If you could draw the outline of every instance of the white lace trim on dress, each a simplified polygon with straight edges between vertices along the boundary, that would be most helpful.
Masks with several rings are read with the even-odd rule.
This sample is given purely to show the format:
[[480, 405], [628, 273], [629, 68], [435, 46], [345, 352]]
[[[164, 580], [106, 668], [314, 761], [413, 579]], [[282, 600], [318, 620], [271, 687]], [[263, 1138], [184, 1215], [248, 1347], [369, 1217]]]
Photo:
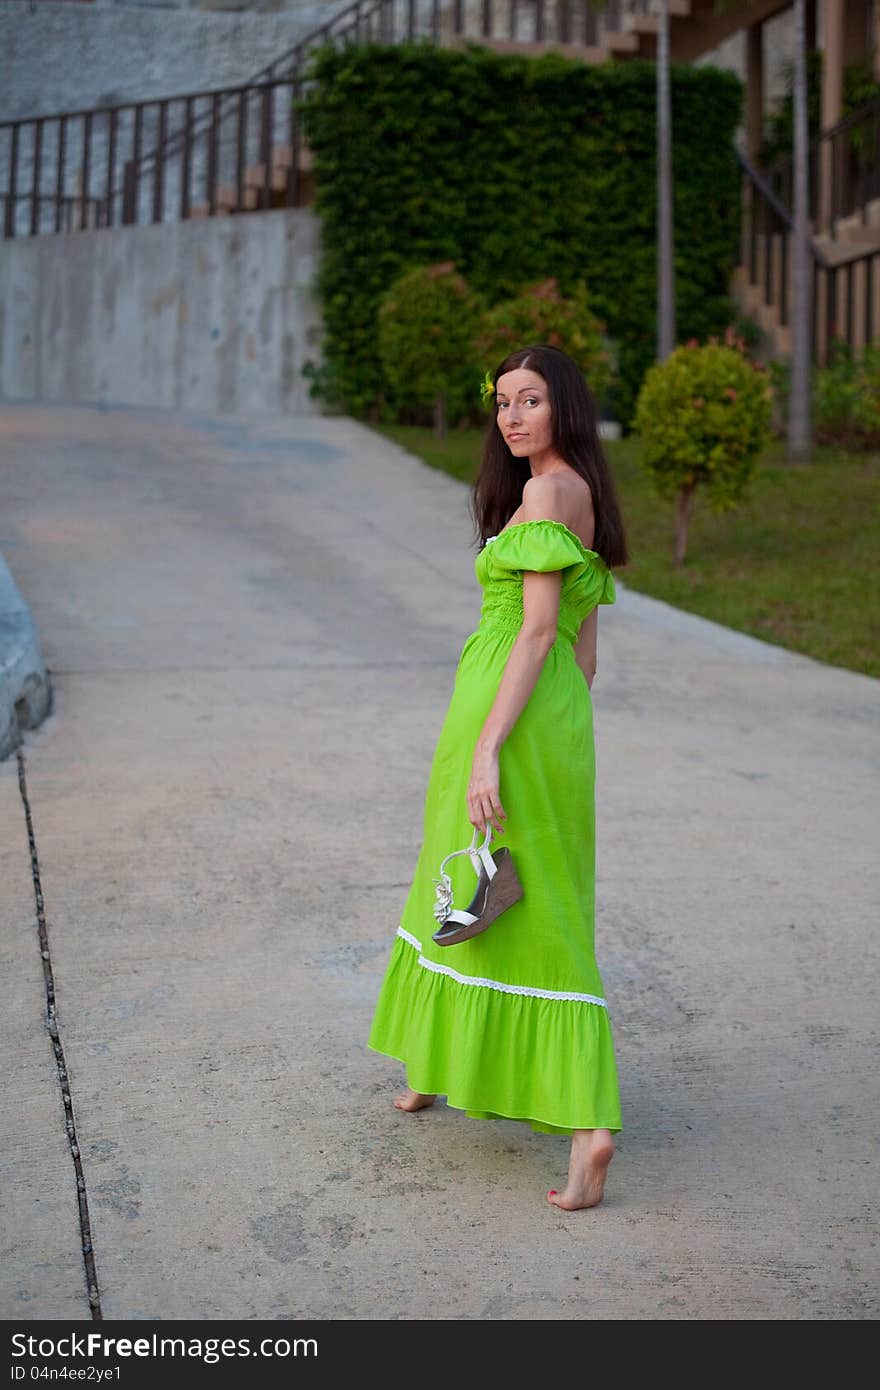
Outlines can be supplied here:
[[451, 968], [429, 960], [422, 955], [421, 943], [399, 924], [397, 934], [419, 951], [419, 965], [433, 972], [447, 975], [461, 983], [493, 989], [503, 993], [566, 1001], [587, 1002], [607, 1008], [607, 1002], [604, 998], [584, 993], [561, 991], [555, 991], [534, 987], [514, 985], [483, 978], [466, 976]]

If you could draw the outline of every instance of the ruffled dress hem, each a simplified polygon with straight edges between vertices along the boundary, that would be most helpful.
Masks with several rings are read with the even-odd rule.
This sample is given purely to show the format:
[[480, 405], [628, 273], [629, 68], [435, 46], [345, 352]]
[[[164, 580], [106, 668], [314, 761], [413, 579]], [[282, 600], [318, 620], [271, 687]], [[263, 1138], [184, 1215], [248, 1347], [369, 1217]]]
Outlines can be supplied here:
[[605, 1128], [617, 1134], [622, 1128], [610, 1019], [603, 1004], [505, 993], [480, 985], [462, 984], [454, 978], [422, 967], [417, 949], [405, 938], [398, 937], [392, 951], [366, 1047], [405, 1065], [408, 1085], [419, 1093], [445, 1095], [449, 1105], [475, 1119], [508, 1119], [528, 1123], [538, 1133], [569, 1135], [576, 1129]]

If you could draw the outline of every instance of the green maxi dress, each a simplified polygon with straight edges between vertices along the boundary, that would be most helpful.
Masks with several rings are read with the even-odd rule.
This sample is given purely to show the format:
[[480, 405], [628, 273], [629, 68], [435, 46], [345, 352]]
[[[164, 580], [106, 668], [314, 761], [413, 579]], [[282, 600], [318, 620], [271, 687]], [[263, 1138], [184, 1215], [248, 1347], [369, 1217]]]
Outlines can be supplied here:
[[[423, 838], [414, 874], [378, 997], [367, 1047], [405, 1063], [409, 1087], [419, 1092], [445, 1094], [450, 1105], [474, 1117], [526, 1120], [538, 1132], [570, 1134], [573, 1129], [622, 1128], [610, 1017], [594, 952], [595, 854], [595, 762], [591, 692], [573, 652], [581, 621], [598, 604], [615, 602], [614, 579], [605, 562], [561, 522], [547, 519], [515, 523], [488, 540], [475, 559], [475, 572], [483, 592], [479, 626], [464, 640], [449, 705], [432, 760], [424, 806]], [[557, 637], [529, 698], [499, 753], [500, 799], [507, 814], [502, 835], [493, 834], [490, 850], [508, 845], [525, 894], [482, 933], [456, 946], [437, 946], [431, 939], [438, 924], [433, 911], [441, 860], [453, 850], [469, 846], [473, 832], [466, 801], [475, 744], [489, 712], [523, 616], [523, 572], [562, 571]], [[447, 863], [456, 907], [467, 908], [478, 881], [469, 855], [459, 855]]]

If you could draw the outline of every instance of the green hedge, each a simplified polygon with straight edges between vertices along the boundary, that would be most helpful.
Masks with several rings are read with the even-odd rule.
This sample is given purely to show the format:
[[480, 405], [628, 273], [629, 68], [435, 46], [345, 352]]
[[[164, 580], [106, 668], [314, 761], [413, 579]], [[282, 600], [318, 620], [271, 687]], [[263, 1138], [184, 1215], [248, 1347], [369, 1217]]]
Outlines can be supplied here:
[[[585, 279], [593, 309], [606, 324], [620, 363], [620, 377], [601, 403], [628, 428], [639, 386], [656, 353], [656, 214], [655, 65], [645, 62], [586, 65], [551, 54], [536, 58], [497, 54], [475, 44], [460, 52], [422, 42], [400, 45], [364, 44], [318, 50], [310, 66], [308, 91], [300, 106], [313, 155], [323, 248], [318, 283], [324, 319], [323, 365], [313, 371], [313, 393], [333, 407], [373, 420], [390, 419], [376, 341], [378, 302], [389, 283], [410, 266], [450, 260], [491, 305], [544, 277], [555, 276], [564, 295]], [[732, 140], [742, 109], [743, 85], [735, 75], [712, 67], [671, 66], [677, 331], [678, 341], [721, 333], [736, 316], [728, 291], [740, 233], [740, 182]]]

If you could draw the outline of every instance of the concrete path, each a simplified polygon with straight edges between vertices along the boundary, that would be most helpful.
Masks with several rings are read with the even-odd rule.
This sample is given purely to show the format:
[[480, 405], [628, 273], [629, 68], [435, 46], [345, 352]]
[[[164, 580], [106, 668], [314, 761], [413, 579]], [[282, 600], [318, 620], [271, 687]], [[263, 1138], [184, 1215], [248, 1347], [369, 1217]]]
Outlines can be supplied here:
[[[617, 1042], [625, 1125], [602, 1208], [564, 1215], [544, 1201], [564, 1177], [568, 1144], [512, 1122], [474, 1122], [445, 1106], [407, 1117], [391, 1107], [402, 1069], [363, 1045], [421, 838], [422, 795], [461, 645], [479, 617], [465, 489], [345, 419], [257, 422], [122, 410], [5, 408], [0, 545], [35, 618], [55, 691], [55, 711], [22, 749], [63, 1043], [104, 1318], [859, 1319], [877, 1316], [877, 852], [880, 682], [799, 658], [625, 591], [600, 616], [599, 672], [593, 689], [598, 757], [598, 949]], [[52, 1046], [18, 759], [0, 764], [0, 881], [7, 1099], [3, 1108], [3, 1318], [88, 1317], [75, 1168]]]

